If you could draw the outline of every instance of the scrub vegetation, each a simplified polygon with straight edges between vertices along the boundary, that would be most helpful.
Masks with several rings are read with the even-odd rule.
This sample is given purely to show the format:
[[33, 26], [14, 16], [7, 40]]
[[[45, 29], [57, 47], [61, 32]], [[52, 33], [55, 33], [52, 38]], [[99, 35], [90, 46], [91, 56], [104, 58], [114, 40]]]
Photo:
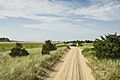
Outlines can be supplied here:
[[119, 58], [120, 52], [120, 46], [119, 41], [120, 43], [120, 37], [116, 34], [109, 34], [104, 37], [101, 36], [102, 39], [96, 39], [94, 43], [93, 44], [94, 46], [90, 48], [89, 46], [83, 47], [83, 51], [82, 52], [85, 57], [87, 57], [88, 61], [89, 61], [88, 65], [92, 68], [94, 76], [96, 77], [96, 80], [120, 80], [120, 56]]
[[46, 40], [48, 41], [45, 41], [45, 43], [42, 47], [42, 54], [49, 54], [51, 50], [52, 51], [57, 49], [57, 48], [55, 44], [53, 44], [50, 40]]
[[[4, 47], [5, 48], [9, 48], [5, 51], [0, 52], [0, 80], [40, 80], [44, 79], [49, 72], [50, 68], [56, 63], [59, 58], [63, 56], [63, 54], [65, 54], [68, 50], [68, 48], [63, 46], [64, 47], [58, 47], [57, 50], [52, 51], [51, 50], [49, 54], [42, 55], [44, 54], [40, 53], [42, 52], [42, 49], [43, 43], [23, 43], [23, 45], [20, 43], [16, 43], [16, 46], [15, 43], [5, 43], [5, 45], [2, 43]], [[23, 50], [23, 49], [27, 51], [29, 54], [29, 55], [20, 57], [21, 55], [19, 57], [19, 52], [20, 54]], [[10, 53], [15, 53], [15, 57], [11, 57]], [[10, 50], [11, 47], [11, 52]], [[7, 46], [8, 45], [10, 46]], [[32, 46], [34, 47], [31, 47]], [[14, 51], [15, 49], [15, 52]], [[17, 53], [16, 52], [17, 50]], [[17, 57], [16, 55], [17, 54]]]
[[28, 52], [24, 47], [23, 49], [23, 45], [19, 43], [16, 43], [16, 46], [12, 48], [10, 53], [8, 54], [12, 57], [20, 56], [18, 57], [22, 56], [26, 56], [30, 54]]

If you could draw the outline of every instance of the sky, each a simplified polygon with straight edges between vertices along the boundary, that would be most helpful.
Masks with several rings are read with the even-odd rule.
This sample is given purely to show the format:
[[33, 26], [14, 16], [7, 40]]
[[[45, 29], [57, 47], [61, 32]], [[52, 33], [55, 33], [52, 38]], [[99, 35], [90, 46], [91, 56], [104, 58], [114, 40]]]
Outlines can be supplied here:
[[7, 37], [13, 40], [32, 41], [42, 41], [50, 39], [51, 40], [58, 40], [56, 41], [63, 40], [83, 40], [87, 39], [94, 40], [95, 38], [99, 38], [100, 35], [104, 35], [109, 33], [112, 34], [116, 32], [120, 35], [120, 0], [0, 0], [0, 37]]

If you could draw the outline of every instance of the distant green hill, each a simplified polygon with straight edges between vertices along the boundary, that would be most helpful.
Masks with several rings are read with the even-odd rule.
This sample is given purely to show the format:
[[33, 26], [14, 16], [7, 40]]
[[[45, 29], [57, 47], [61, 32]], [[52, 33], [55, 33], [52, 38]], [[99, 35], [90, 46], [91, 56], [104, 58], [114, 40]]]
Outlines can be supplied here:
[[3, 37], [4, 38], [0, 38], [0, 42], [11, 42], [10, 39]]

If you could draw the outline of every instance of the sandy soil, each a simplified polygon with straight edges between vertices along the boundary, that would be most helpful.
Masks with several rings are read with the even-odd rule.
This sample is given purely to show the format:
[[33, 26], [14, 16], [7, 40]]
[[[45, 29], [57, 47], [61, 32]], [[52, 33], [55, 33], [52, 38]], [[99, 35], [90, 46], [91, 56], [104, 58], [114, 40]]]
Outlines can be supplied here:
[[71, 49], [69, 53], [67, 53], [67, 55], [62, 59], [61, 60], [57, 66], [53, 67], [53, 70], [55, 71], [51, 72], [51, 73], [47, 79], [48, 80], [95, 80], [93, 76], [92, 75], [91, 70], [87, 65], [86, 63], [87, 61], [82, 54], [80, 49], [76, 47], [71, 47]]

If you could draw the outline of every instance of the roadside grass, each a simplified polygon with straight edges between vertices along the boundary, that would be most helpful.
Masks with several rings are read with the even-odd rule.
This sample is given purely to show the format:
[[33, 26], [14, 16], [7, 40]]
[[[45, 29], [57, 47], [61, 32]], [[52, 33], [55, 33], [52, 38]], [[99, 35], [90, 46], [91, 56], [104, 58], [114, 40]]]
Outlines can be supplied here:
[[70, 44], [65, 44], [63, 43], [55, 46], [59, 47], [57, 48], [64, 47], [70, 48]]
[[83, 46], [80, 46], [81, 49], [89, 48], [93, 48], [93, 43], [83, 43]]
[[[16, 43], [14, 42], [0, 42], [0, 52], [8, 51], [15, 46]], [[23, 44], [24, 48], [30, 49], [33, 48], [37, 48], [41, 47], [44, 43], [31, 43], [25, 42], [21, 42], [19, 43]]]
[[8, 51], [4, 52], [1, 54], [0, 55], [0, 80], [40, 80], [44, 79], [45, 75], [48, 73], [48, 70], [58, 59], [60, 57], [65, 53], [66, 53], [68, 49], [65, 47], [60, 47], [62, 48], [58, 48], [57, 50], [51, 52], [50, 55], [42, 55], [41, 50], [41, 48], [26, 49], [29, 51], [30, 55], [26, 56], [20, 57], [11, 58], [8, 53], [10, 52]]
[[95, 75], [96, 80], [120, 80], [120, 59], [99, 59], [95, 56], [95, 52], [91, 49], [93, 48], [88, 47], [87, 49], [87, 47], [83, 48], [85, 47], [81, 48], [84, 50], [82, 52], [84, 56], [88, 59], [89, 63], [88, 64], [91, 68], [93, 71], [94, 77]]

